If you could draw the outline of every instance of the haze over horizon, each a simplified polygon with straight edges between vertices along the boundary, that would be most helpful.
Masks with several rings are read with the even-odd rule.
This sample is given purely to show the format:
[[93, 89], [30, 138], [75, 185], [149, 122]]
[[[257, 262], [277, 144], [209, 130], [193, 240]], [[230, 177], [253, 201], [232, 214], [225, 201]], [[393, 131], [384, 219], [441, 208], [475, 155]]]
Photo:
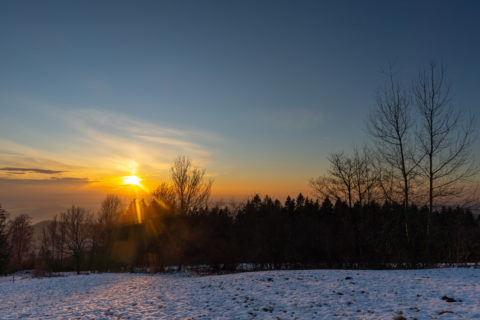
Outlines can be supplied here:
[[[27, 213], [37, 222], [65, 210], [73, 204], [95, 209], [107, 193], [121, 193], [127, 198], [135, 195], [135, 190], [117, 183], [120, 177], [137, 174], [149, 190], [168, 178], [170, 165], [177, 155], [187, 155], [215, 179], [212, 191], [213, 199], [241, 199], [257, 193], [281, 197], [309, 193], [308, 180], [326, 171], [328, 154], [368, 142], [365, 127], [366, 116], [375, 103], [375, 92], [385, 81], [381, 68], [392, 61], [400, 78], [408, 82], [419, 68], [434, 59], [444, 64], [451, 82], [455, 107], [478, 113], [480, 98], [478, 87], [480, 70], [480, 6], [479, 2], [425, 1], [420, 2], [348, 1], [248, 1], [236, 2], [208, 1], [76, 2], [52, 1], [31, 3], [5, 2], [0, 3], [0, 148], [0, 204], [12, 214]], [[473, 151], [479, 156], [480, 142], [476, 139]]]

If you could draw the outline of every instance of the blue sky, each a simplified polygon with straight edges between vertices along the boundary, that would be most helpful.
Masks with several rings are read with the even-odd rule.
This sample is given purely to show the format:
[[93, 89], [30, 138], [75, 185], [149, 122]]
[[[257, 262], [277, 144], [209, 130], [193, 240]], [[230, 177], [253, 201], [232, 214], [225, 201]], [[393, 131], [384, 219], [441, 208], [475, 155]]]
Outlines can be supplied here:
[[[215, 193], [226, 196], [258, 192], [282, 195], [308, 191], [307, 180], [325, 171], [326, 159], [331, 152], [350, 149], [367, 141], [363, 124], [369, 111], [375, 104], [375, 90], [383, 84], [382, 67], [391, 61], [407, 84], [420, 67], [433, 59], [444, 63], [453, 86], [455, 104], [462, 109], [479, 110], [480, 4], [476, 1], [132, 1], [30, 1], [5, 1], [0, 3], [0, 167], [59, 168], [67, 172], [62, 177], [94, 180], [104, 176], [119, 175], [135, 162], [136, 170], [153, 181], [163, 180], [168, 173], [168, 165], [177, 154], [188, 154], [216, 178]], [[16, 207], [9, 199], [18, 198], [11, 190], [0, 202]], [[83, 192], [71, 191], [79, 196], [68, 200], [81, 201]]]

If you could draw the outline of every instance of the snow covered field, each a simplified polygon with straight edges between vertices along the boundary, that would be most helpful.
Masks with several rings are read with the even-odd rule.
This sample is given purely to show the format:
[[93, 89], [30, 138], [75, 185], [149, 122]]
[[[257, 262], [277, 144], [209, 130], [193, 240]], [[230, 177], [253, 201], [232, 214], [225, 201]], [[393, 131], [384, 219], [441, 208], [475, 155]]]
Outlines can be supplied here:
[[30, 318], [35, 319], [119, 319], [292, 319], [404, 319], [480, 319], [480, 269], [449, 268], [445, 269], [394, 271], [320, 270], [256, 272], [216, 276], [195, 277], [184, 274], [156, 275], [126, 274], [96, 274], [50, 278], [24, 278], [12, 282], [10, 278], [0, 278], [0, 319]]

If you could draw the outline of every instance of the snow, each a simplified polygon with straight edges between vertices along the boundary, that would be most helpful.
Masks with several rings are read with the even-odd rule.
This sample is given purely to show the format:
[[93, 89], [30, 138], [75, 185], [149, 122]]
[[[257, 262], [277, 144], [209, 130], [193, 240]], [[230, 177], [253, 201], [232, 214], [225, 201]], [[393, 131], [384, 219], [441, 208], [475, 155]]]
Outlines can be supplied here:
[[[480, 319], [480, 269], [470, 268], [446, 268], [442, 269], [381, 271], [335, 270], [279, 271], [255, 272], [197, 277], [185, 273], [148, 275], [144, 274], [103, 274], [77, 275], [49, 278], [37, 278], [21, 277], [14, 282], [8, 277], [0, 278], [0, 319], [63, 319], [67, 318], [96, 319], [302, 319], [402, 319], [400, 315], [407, 319]], [[456, 302], [447, 302], [447, 298], [453, 298]]]

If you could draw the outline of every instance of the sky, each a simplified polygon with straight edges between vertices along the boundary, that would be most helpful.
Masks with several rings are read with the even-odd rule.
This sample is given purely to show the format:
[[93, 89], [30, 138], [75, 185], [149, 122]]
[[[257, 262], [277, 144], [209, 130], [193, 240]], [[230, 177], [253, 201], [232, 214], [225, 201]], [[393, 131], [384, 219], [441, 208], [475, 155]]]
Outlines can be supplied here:
[[[259, 193], [281, 197], [300, 193], [309, 194], [308, 180], [325, 172], [329, 153], [352, 149], [369, 141], [365, 128], [366, 117], [375, 104], [375, 95], [386, 79], [381, 71], [389, 62], [393, 64], [400, 79], [408, 84], [421, 67], [434, 60], [445, 64], [452, 87], [455, 106], [466, 111], [480, 110], [479, 76], [480, 72], [480, 3], [476, 1], [44, 1], [1, 1], [0, 6], [0, 204], [12, 214], [26, 213], [38, 220], [60, 213], [73, 204], [94, 209], [108, 193], [123, 192], [127, 198], [137, 195], [117, 182], [123, 176], [137, 174], [149, 189], [169, 179], [169, 167], [177, 155], [187, 155], [215, 181], [212, 192], [213, 198], [229, 201]], [[474, 149], [480, 150], [477, 140]]]

